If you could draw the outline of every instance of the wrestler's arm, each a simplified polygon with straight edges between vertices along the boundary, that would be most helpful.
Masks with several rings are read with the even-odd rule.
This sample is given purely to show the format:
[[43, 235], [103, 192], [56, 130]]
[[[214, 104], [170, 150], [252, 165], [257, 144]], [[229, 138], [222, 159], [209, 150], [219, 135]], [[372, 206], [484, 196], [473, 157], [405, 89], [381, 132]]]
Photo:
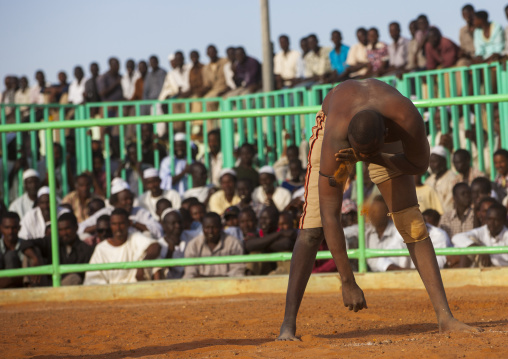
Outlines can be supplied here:
[[[318, 182], [321, 219], [325, 237], [329, 249], [332, 254], [342, 281], [343, 295], [344, 305], [351, 310], [357, 311], [367, 307], [363, 293], [356, 283], [355, 278], [348, 259], [344, 233], [341, 222], [342, 194], [343, 196], [344, 183], [338, 183], [333, 188], [327, 178], [319, 175], [319, 184]], [[350, 145], [345, 141], [338, 141], [325, 131], [321, 155], [321, 172], [328, 175], [332, 175], [337, 170], [339, 165], [334, 158], [334, 153]]]

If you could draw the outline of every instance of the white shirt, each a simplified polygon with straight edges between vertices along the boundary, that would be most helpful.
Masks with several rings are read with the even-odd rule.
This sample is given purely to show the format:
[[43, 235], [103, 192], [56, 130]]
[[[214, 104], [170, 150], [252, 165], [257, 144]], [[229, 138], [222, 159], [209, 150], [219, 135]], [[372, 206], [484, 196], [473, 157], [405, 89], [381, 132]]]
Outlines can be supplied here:
[[[283, 211], [291, 201], [292, 196], [290, 191], [284, 188], [280, 187], [276, 187], [273, 195], [272, 199], [275, 205], [279, 211]], [[267, 204], [267, 197], [265, 192], [261, 186], [259, 186], [252, 192], [252, 201], [256, 204]]]
[[[107, 240], [99, 243], [95, 248], [89, 264], [103, 263], [128, 262], [143, 260], [147, 249], [150, 245], [158, 242], [138, 232], [134, 232], [129, 234], [127, 241], [122, 246], [112, 246]], [[85, 276], [84, 285], [95, 285], [121, 283], [137, 283], [136, 276], [137, 269], [131, 269], [127, 270], [117, 269], [118, 270], [94, 271], [86, 272]]]
[[134, 94], [136, 81], [141, 77], [140, 72], [136, 70], [131, 77], [126, 73], [122, 76], [121, 83], [122, 88], [124, 97], [126, 100], [130, 100]]
[[400, 36], [397, 42], [397, 48], [395, 47], [395, 43], [391, 43], [388, 47], [389, 61], [389, 65], [397, 67], [406, 66], [408, 61], [408, 50], [409, 40]]
[[[22, 239], [32, 239], [41, 238], [45, 237], [46, 227], [46, 222], [39, 207], [35, 207], [26, 213], [24, 217], [21, 220], [20, 224], [21, 228], [17, 236]], [[66, 212], [70, 212], [67, 208], [59, 207], [57, 209], [57, 217]]]
[[[175, 259], [180, 258], [184, 258], [184, 253], [188, 243], [194, 238], [194, 234], [190, 235], [185, 232], [193, 232], [191, 231], [183, 231], [180, 238], [180, 242], [175, 248], [172, 254], [171, 258]], [[181, 266], [175, 267], [170, 267], [166, 274], [166, 278], [171, 279], [175, 279], [182, 278], [184, 273], [185, 268]], [[159, 243], [161, 247], [160, 258], [165, 260], [167, 255], [168, 249], [168, 244], [163, 237], [158, 239], [158, 243]]]
[[[452, 247], [452, 244], [448, 235], [445, 231], [440, 228], [433, 226], [429, 224], [426, 224], [429, 235], [434, 248], [443, 248]], [[446, 263], [446, 256], [436, 256], [439, 268], [443, 268]], [[414, 263], [410, 259], [409, 264], [409, 268], [415, 269]]]
[[[31, 87], [30, 92], [30, 97], [31, 101], [30, 102], [34, 104], [44, 104], [45, 102], [45, 97], [43, 93], [41, 93], [41, 88], [37, 82], [35, 85]], [[48, 83], [46, 83], [45, 87], [49, 87], [51, 85]]]
[[232, 63], [228, 61], [224, 66], [224, 72], [226, 85], [231, 89], [236, 89], [236, 84], [234, 81], [234, 73], [232, 69]]
[[[360, 43], [355, 43], [349, 50], [346, 62], [348, 66], [353, 66], [357, 65], [361, 63], [368, 63], [367, 52], [367, 47]], [[367, 67], [362, 69], [350, 75], [355, 76], [364, 75], [367, 71]]]
[[178, 192], [174, 190], [170, 189], [171, 190], [163, 190], [162, 195], [158, 197], [153, 197], [149, 191], [144, 192], [139, 198], [140, 206], [149, 211], [153, 218], [158, 218], [156, 211], [156, 204], [160, 199], [165, 198], [169, 200], [172, 204], [172, 208], [179, 209], [181, 205], [181, 198]]
[[172, 97], [177, 95], [179, 91], [184, 92], [188, 91], [190, 89], [189, 76], [191, 66], [186, 64], [180, 69], [174, 69], [167, 73], [159, 98], [160, 101], [164, 100], [169, 97]]
[[321, 76], [331, 71], [331, 65], [329, 55], [331, 48], [327, 47], [321, 47], [317, 53], [311, 50], [304, 57], [305, 72], [304, 74], [306, 78], [314, 76]]
[[26, 213], [32, 209], [33, 209], [34, 205], [34, 201], [31, 200], [26, 192], [20, 197], [19, 197], [11, 203], [9, 207], [9, 211], [18, 213], [18, 214], [22, 219], [24, 217]]
[[[392, 221], [389, 222], [380, 239], [375, 228], [371, 225], [367, 223], [365, 233], [366, 248], [373, 249], [407, 249], [402, 238], [395, 227]], [[389, 266], [393, 264], [403, 268], [409, 268], [410, 257], [380, 257], [367, 259], [367, 263], [372, 271], [377, 272], [385, 272]]]
[[[133, 207], [129, 219], [132, 221], [138, 222], [145, 225], [148, 229], [153, 238], [159, 238], [163, 236], [162, 228], [159, 222], [151, 215], [149, 211], [143, 208], [139, 207]], [[84, 221], [79, 224], [78, 229], [78, 235], [82, 236], [86, 228], [96, 225], [98, 218], [103, 215], [111, 215], [111, 214], [115, 208], [113, 207], [105, 207], [95, 213]]]
[[183, 198], [184, 199], [190, 198], [192, 197], [196, 198], [202, 203], [204, 203], [208, 197], [210, 190], [213, 186], [214, 185], [207, 185], [205, 186], [197, 187], [189, 189], [184, 193]]
[[[503, 229], [498, 235], [494, 237], [491, 235], [487, 225], [469, 231], [457, 234], [452, 237], [452, 242], [455, 247], [464, 248], [476, 243], [481, 245], [490, 247], [499, 246], [508, 246], [508, 230], [505, 226]], [[508, 266], [508, 253], [504, 253], [502, 254], [491, 254], [490, 258], [493, 266]]]
[[77, 79], [75, 79], [70, 83], [68, 91], [68, 102], [74, 104], [80, 104], [84, 102], [85, 83], [89, 79], [83, 78], [82, 79], [80, 83], [78, 83]]
[[[161, 161], [159, 175], [161, 179], [161, 188], [167, 190], [174, 188], [180, 195], [184, 194], [187, 188], [187, 175], [182, 178], [176, 186], [173, 186], [172, 182], [171, 167], [172, 158], [169, 156], [167, 156]], [[175, 175], [180, 174], [185, 168], [187, 163], [187, 159], [176, 159], [175, 166]]]
[[[274, 71], [273, 69], [275, 75], [280, 75], [283, 80], [290, 80], [298, 77], [298, 70], [299, 60], [301, 56], [299, 52], [295, 50], [290, 50], [286, 53], [283, 52], [285, 51], [281, 51], [274, 56]], [[285, 86], [291, 86], [291, 81], [283, 81]]]

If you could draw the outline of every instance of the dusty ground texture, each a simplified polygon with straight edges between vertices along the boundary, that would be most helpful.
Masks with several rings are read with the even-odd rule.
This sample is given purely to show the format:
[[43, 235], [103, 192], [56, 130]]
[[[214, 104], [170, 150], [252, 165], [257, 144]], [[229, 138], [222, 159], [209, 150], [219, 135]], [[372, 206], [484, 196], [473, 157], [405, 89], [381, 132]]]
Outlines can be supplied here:
[[365, 290], [369, 309], [356, 313], [346, 311], [338, 293], [305, 295], [298, 322], [297, 336], [301, 336], [302, 342], [275, 342], [283, 315], [284, 295], [247, 295], [208, 299], [166, 300], [127, 300], [103, 302], [33, 303], [0, 306], [0, 358], [268, 358], [401, 358], [408, 357], [431, 358], [508, 358], [508, 287], [495, 288], [464, 287], [447, 291], [451, 307], [457, 319], [484, 329], [483, 333], [475, 334], [463, 333], [439, 334], [432, 308], [425, 292], [418, 290]]

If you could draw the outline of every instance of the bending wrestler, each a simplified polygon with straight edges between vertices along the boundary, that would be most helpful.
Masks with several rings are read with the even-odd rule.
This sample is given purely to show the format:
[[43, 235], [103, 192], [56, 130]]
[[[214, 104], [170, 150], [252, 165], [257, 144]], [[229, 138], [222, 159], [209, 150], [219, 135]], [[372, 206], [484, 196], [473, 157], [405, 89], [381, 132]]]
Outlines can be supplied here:
[[347, 257], [344, 234], [340, 220], [344, 185], [348, 172], [356, 161], [369, 162], [369, 176], [377, 185], [391, 213], [395, 225], [406, 243], [413, 261], [428, 293], [436, 314], [440, 332], [453, 331], [481, 331], [454, 319], [447, 301], [434, 250], [418, 207], [413, 175], [421, 175], [427, 170], [429, 161], [429, 147], [422, 118], [410, 100], [400, 94], [396, 89], [377, 80], [369, 79], [360, 81], [349, 80], [338, 85], [324, 99], [321, 110], [316, 117], [316, 122], [309, 143], [310, 151], [305, 186], [305, 202], [300, 224], [301, 229], [293, 251], [286, 300], [285, 314], [278, 340], [296, 340], [296, 318], [320, 243], [325, 237], [341, 278], [344, 305], [355, 312], [368, 307], [363, 292], [357, 285]]

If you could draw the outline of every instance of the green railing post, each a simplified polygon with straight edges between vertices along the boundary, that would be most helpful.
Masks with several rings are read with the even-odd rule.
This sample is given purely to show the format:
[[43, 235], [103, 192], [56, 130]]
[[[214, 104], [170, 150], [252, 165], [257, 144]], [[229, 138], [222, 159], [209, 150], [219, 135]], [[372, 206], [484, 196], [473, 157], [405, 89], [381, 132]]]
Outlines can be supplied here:
[[[221, 149], [223, 156], [223, 168], [234, 168], [234, 155], [233, 157], [234, 149], [234, 131], [233, 118], [223, 120], [221, 128]], [[230, 99], [224, 100], [225, 110], [227, 112], [231, 111], [232, 107], [232, 102]]]
[[[275, 149], [274, 126], [274, 116], [265, 117], [264, 126], [266, 133], [266, 141], [268, 149], [267, 154], [267, 164], [272, 166], [275, 161], [274, 154]], [[264, 95], [265, 101], [265, 108], [272, 108], [270, 102], [270, 98], [268, 94]]]
[[[143, 163], [142, 162], [142, 142], [141, 129], [142, 125], [137, 123], [136, 128], [136, 143], [137, 159], [139, 164]], [[143, 179], [143, 173], [139, 167], [138, 187], [138, 191], [139, 195], [143, 194], [144, 190]], [[120, 106], [121, 111], [123, 112], [123, 106]], [[125, 147], [120, 147], [121, 151]], [[125, 126], [121, 126], [122, 128]]]
[[[483, 152], [484, 142], [483, 126], [482, 121], [481, 108], [480, 104], [475, 104], [474, 107], [475, 116], [476, 132], [476, 145], [478, 156], [479, 169], [483, 172], [485, 172], [484, 151]], [[479, 95], [480, 89], [480, 81], [478, 72], [479, 70], [475, 68], [473, 71], [473, 91], [474, 95]]]
[[53, 271], [52, 270], [53, 287], [59, 287], [61, 283], [59, 252], [59, 244], [57, 222], [57, 211], [56, 192], [55, 194], [56, 187], [54, 153], [52, 140], [53, 134], [51, 129], [45, 129], [46, 139], [46, 161], [48, 172], [48, 180], [50, 191], [49, 198], [50, 196], [50, 215], [51, 225], [52, 265]]
[[[453, 125], [453, 130], [452, 134], [453, 138], [453, 145], [454, 151], [461, 148], [460, 138], [459, 133], [460, 133], [459, 122], [459, 110], [457, 106], [451, 106], [451, 113]], [[453, 76], [450, 76], [450, 95], [452, 98], [457, 96], [457, 90], [456, 77], [454, 73]]]
[[[491, 181], [495, 181], [496, 171], [494, 165], [494, 152], [495, 144], [494, 131], [494, 127], [493, 104], [486, 104], [487, 126], [487, 131], [489, 151], [489, 161], [490, 177]], [[484, 72], [485, 94], [488, 95], [492, 94], [491, 67], [485, 67]]]
[[[157, 133], [157, 124], [153, 124], [152, 126], [153, 134], [155, 134], [155, 136], [153, 136], [152, 140], [154, 144], [154, 168], [159, 169], [160, 167], [160, 155], [159, 151], [158, 146], [159, 137]], [[157, 113], [157, 104], [153, 103], [152, 109], [153, 113]], [[140, 114], [136, 113], [137, 117], [138, 116]], [[139, 104], [137, 107], [139, 108]]]
[[[104, 135], [104, 149], [106, 154], [105, 158], [106, 176], [106, 197], [110, 199], [111, 191], [111, 182], [112, 178], [111, 169], [111, 162], [110, 157], [111, 159], [110, 142], [110, 136], [109, 131], [106, 131]], [[103, 106], [103, 114], [105, 119], [109, 118], [108, 117], [108, 108], [107, 106]]]
[[357, 162], [356, 165], [357, 200], [358, 216], [358, 247], [359, 251], [358, 264], [358, 269], [360, 273], [365, 273], [367, 270], [366, 256], [365, 233], [365, 219], [363, 211], [364, 207], [363, 169], [363, 162]]
[[[264, 143], [265, 143], [263, 127], [263, 118], [258, 116], [256, 119], [257, 144], [258, 161], [264, 165], [268, 164], [267, 163], [264, 153], [264, 147], [265, 149]], [[256, 105], [257, 109], [262, 108], [262, 97], [260, 96], [256, 98]]]
[[[247, 123], [247, 142], [252, 145], [254, 145], [255, 141], [255, 132], [254, 119], [253, 117], [249, 117], [246, 119]], [[246, 99], [246, 106], [245, 106], [247, 110], [251, 110], [252, 106], [251, 101], [255, 101], [254, 97], [253, 99]]]
[[[276, 116], [275, 121], [275, 130], [276, 148], [276, 152], [277, 158], [280, 158], [282, 154], [283, 146], [283, 125], [282, 127], [283, 121], [282, 116]], [[280, 108], [280, 95], [274, 95], [274, 107], [276, 108]]]
[[[16, 134], [16, 158], [18, 159], [22, 157], [25, 153], [24, 153], [22, 133], [18, 132]], [[23, 195], [24, 190], [23, 189], [23, 181], [22, 179], [23, 171], [24, 170], [20, 169], [17, 174], [18, 182], [18, 195], [19, 197]], [[20, 125], [21, 121], [19, 105], [12, 110], [15, 110], [15, 123]]]
[[[1, 132], [2, 146], [2, 168], [3, 190], [3, 200], [6, 207], [8, 207], [10, 203], [9, 202], [9, 178], [7, 168], [8, 153], [7, 148], [8, 148], [7, 143], [7, 137], [5, 132]], [[0, 123], [2, 128], [6, 122], [5, 113], [5, 107], [1, 105], [0, 110]]]
[[[124, 125], [119, 125], [119, 147], [120, 157], [121, 163], [123, 163], [125, 159], [126, 144], [125, 137], [125, 129]], [[121, 168], [121, 178], [126, 181], [126, 173], [125, 168]], [[123, 106], [119, 106], [119, 117], [123, 117]], [[137, 129], [139, 125], [135, 125]]]
[[[192, 133], [192, 122], [190, 121], [185, 121], [186, 143], [186, 160], [189, 165], [192, 163], [192, 141], [191, 137]], [[192, 176], [188, 175], [187, 178], [187, 188], [192, 188]], [[190, 113], [190, 103], [186, 101], [185, 106], [185, 111], [186, 113]], [[186, 179], [182, 179], [182, 181], [184, 180]]]
[[[468, 74], [469, 70], [464, 70], [461, 72], [462, 90], [462, 97], [464, 97], [468, 96], [469, 85], [469, 81]], [[468, 104], [465, 104], [462, 106], [463, 110], [464, 127], [466, 131], [471, 130], [470, 113], [470, 109]], [[471, 154], [472, 152], [472, 146], [470, 138], [466, 138], [466, 148]]]
[[[61, 165], [62, 185], [61, 183], [63, 196], [67, 195], [69, 193], [69, 189], [67, 171], [67, 148], [65, 134], [65, 129], [59, 129], [60, 139], [60, 144], [62, 148], [62, 161]], [[59, 111], [59, 121], [65, 121], [65, 108], [60, 106]]]
[[[245, 118], [237, 118], [233, 120], [236, 121], [238, 137], [238, 142], [237, 147], [238, 147], [242, 146], [245, 142], [245, 122], [244, 124]], [[236, 100], [236, 109], [239, 110], [243, 109], [243, 102], [241, 98]]]
[[[30, 131], [31, 151], [31, 155], [32, 161], [31, 166], [33, 169], [37, 169], [38, 157], [39, 151], [37, 145], [37, 137], [36, 139], [37, 134], [36, 131]], [[30, 106], [29, 120], [31, 124], [35, 123], [35, 108], [34, 106]]]

